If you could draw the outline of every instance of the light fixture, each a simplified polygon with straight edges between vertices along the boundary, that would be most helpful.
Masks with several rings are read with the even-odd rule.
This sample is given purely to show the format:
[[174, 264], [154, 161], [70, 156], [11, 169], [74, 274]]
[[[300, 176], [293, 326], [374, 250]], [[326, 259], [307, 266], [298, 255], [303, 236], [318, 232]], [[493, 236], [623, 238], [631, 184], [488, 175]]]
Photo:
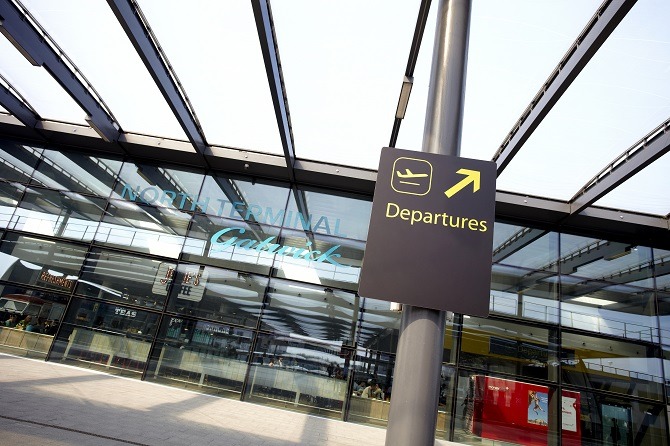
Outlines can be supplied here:
[[401, 312], [402, 310], [402, 305], [401, 303], [391, 302], [390, 305], [390, 311], [397, 312]]
[[396, 112], [395, 117], [398, 119], [404, 119], [405, 114], [409, 99], [413, 83], [413, 77], [408, 76], [404, 76], [401, 90]]
[[0, 20], [0, 31], [14, 46], [27, 60], [31, 65], [36, 66], [41, 66], [42, 64], [33, 58], [31, 54], [16, 40], [14, 38], [10, 32], [6, 28], [4, 25], [4, 21]]
[[612, 305], [618, 303], [615, 301], [608, 300], [585, 296], [580, 297], [569, 300], [572, 302], [579, 302], [594, 305], [603, 306]]

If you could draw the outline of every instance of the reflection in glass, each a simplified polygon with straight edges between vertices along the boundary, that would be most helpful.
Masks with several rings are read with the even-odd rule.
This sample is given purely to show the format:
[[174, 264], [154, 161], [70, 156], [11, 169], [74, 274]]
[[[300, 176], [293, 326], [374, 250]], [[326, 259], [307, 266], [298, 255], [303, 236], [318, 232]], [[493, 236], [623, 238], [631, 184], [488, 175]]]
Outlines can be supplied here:
[[0, 227], [7, 228], [18, 203], [23, 195], [25, 188], [23, 185], [16, 183], [7, 183], [3, 181], [0, 181]]
[[555, 331], [550, 329], [512, 323], [508, 322], [464, 316], [460, 358], [460, 365], [464, 366], [473, 367], [490, 372], [494, 372], [553, 381], [557, 381], [557, 345], [551, 340], [555, 338]]
[[43, 149], [25, 145], [12, 141], [0, 139], [0, 177], [7, 181], [14, 181], [22, 183], [28, 183], [41, 154]]
[[63, 316], [67, 302], [67, 296], [51, 292], [7, 285], [0, 285], [0, 351], [7, 353], [43, 359], [46, 355]]
[[162, 263], [159, 269], [160, 282], [164, 285], [163, 295], [169, 294], [168, 310], [183, 315], [189, 315], [217, 321], [256, 328], [268, 279], [261, 276], [256, 276], [246, 273], [199, 265]]
[[147, 373], [148, 379], [181, 387], [185, 385], [194, 389], [219, 395], [238, 397], [241, 392], [246, 373], [252, 332], [241, 328], [178, 317], [164, 317]]
[[105, 245], [116, 246], [135, 251], [168, 257], [177, 258], [182, 249], [190, 215], [170, 209], [139, 205], [119, 200], [110, 200], [108, 208], [95, 236], [95, 243]]
[[245, 220], [249, 225], [272, 226], [281, 226], [285, 218], [292, 219], [294, 215], [284, 212], [289, 189], [285, 186], [274, 185], [263, 181], [247, 180], [220, 175], [206, 176], [200, 196], [199, 201], [203, 203], [201, 212], [214, 216], [234, 220]]
[[558, 323], [558, 284], [557, 279], [558, 233], [541, 230], [495, 223], [490, 308], [490, 312], [521, 318], [551, 323]]
[[158, 314], [139, 310], [135, 308], [111, 303], [109, 304], [73, 298], [55, 342], [50, 356], [51, 360], [87, 367], [99, 369], [109, 373], [124, 375], [139, 378], [146, 365], [152, 340], [156, 333], [158, 318]]
[[658, 445], [667, 443], [667, 420], [663, 406], [623, 399], [619, 397], [582, 391], [579, 401], [581, 414], [581, 428], [582, 444], [593, 444], [610, 446], [637, 445]]
[[282, 280], [272, 279], [269, 286], [268, 299], [261, 323], [262, 329], [283, 333], [290, 333], [290, 336], [306, 337], [310, 339], [338, 342], [347, 345], [352, 345], [356, 335], [356, 322], [358, 318], [359, 304], [359, 298], [354, 294], [349, 292]]
[[279, 248], [275, 259], [274, 266], [278, 277], [295, 280], [320, 284], [327, 286], [357, 290], [365, 244], [364, 242], [321, 235], [316, 233], [301, 232], [284, 229], [278, 243], [287, 249]]
[[656, 313], [653, 290], [653, 272], [651, 250], [645, 247], [569, 235], [562, 235], [560, 266], [562, 289], [561, 322], [562, 326], [637, 340], [658, 341]]
[[395, 357], [386, 353], [357, 347], [352, 368], [352, 390], [348, 414], [348, 421], [379, 426], [386, 426], [388, 422], [388, 416], [392, 391], [393, 373]]
[[0, 246], [0, 280], [3, 280], [50, 289], [58, 292], [69, 293], [75, 286], [87, 248], [72, 244], [13, 234], [9, 234]]
[[340, 418], [347, 393], [349, 358], [346, 354], [347, 350], [342, 348], [342, 343], [290, 333], [285, 335], [258, 335], [249, 372], [249, 379], [244, 399], [248, 401], [275, 406], [331, 418]]
[[89, 241], [93, 239], [95, 233], [105, 205], [105, 200], [99, 198], [87, 197], [71, 192], [59, 192], [46, 189], [27, 188], [24, 196], [12, 219], [11, 229], [84, 241]]
[[641, 344], [563, 332], [562, 337], [562, 368], [563, 382], [569, 384], [657, 400], [662, 399], [663, 391], [662, 364], [654, 347]]
[[363, 302], [364, 311], [361, 316], [359, 326], [357, 345], [361, 348], [375, 350], [394, 354], [397, 347], [400, 324], [401, 312], [391, 310], [390, 306], [390, 302], [366, 298]]
[[117, 302], [128, 305], [136, 305], [160, 310], [164, 304], [166, 295], [163, 270], [167, 269], [162, 261], [117, 252], [94, 249], [89, 255], [85, 262], [79, 282], [75, 291], [76, 294]]
[[331, 192], [327, 193], [301, 188], [292, 191], [288, 204], [284, 227], [323, 235], [362, 241], [366, 240], [372, 205], [371, 201], [364, 199], [335, 195]]
[[70, 192], [95, 195], [105, 198], [109, 197], [114, 183], [122, 163], [120, 160], [101, 158], [73, 152], [62, 152], [51, 150], [45, 150], [41, 161], [33, 175], [31, 183], [58, 190], [66, 190]]

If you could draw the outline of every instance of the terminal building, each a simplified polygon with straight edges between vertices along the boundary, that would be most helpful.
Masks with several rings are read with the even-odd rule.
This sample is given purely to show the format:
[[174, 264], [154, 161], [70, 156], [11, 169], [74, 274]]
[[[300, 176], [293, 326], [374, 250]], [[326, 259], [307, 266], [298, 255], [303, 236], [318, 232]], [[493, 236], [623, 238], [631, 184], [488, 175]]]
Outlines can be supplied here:
[[[392, 303], [358, 295], [358, 281], [364, 256], [376, 176], [375, 168], [303, 158], [293, 144], [297, 118], [289, 113], [290, 83], [279, 57], [287, 7], [258, 0], [247, 6], [274, 127], [281, 149], [274, 153], [243, 147], [211, 144], [176, 73], [169, 52], [157, 42], [163, 28], [152, 23], [155, 1], [110, 0], [101, 7], [152, 79], [185, 136], [180, 138], [127, 131], [86, 78], [83, 66], [58, 37], [50, 10], [38, 1], [1, 0], [0, 83], [0, 352], [42, 359], [234, 399], [358, 423], [387, 426], [401, 315]], [[666, 115], [630, 141], [600, 136], [602, 145], [620, 143], [616, 156], [598, 157], [592, 180], [578, 185], [567, 200], [543, 194], [544, 184], [524, 193], [497, 188], [488, 318], [449, 312], [444, 337], [436, 437], [466, 444], [667, 445], [670, 368], [670, 260], [668, 123]], [[655, 7], [670, 15], [670, 8], [652, 0], [596, 2], [579, 27], [573, 49], [565, 54], [528, 107], [501, 145], [491, 151], [500, 173], [519, 158], [555, 104], [597, 58], [622, 28], [638, 26]], [[59, 91], [56, 101], [72, 102], [86, 118], [82, 123], [44, 114], [29, 93], [42, 88], [17, 74], [25, 70], [40, 70]], [[410, 25], [411, 46], [405, 84], [411, 82], [431, 1], [416, 1]], [[631, 183], [640, 201], [656, 196], [661, 213], [598, 202]], [[370, 150], [396, 145], [407, 102], [396, 109], [396, 87], [386, 139]], [[634, 181], [655, 167], [655, 186], [644, 190]], [[471, 54], [481, 11], [474, 1]], [[404, 240], [388, 240], [388, 249], [402, 253]], [[423, 51], [430, 52], [431, 35], [426, 30]], [[560, 414], [548, 401], [560, 397]], [[561, 427], [554, 438], [549, 433], [552, 425]], [[128, 95], [122, 101], [143, 107]], [[554, 154], [541, 161], [551, 168]]]

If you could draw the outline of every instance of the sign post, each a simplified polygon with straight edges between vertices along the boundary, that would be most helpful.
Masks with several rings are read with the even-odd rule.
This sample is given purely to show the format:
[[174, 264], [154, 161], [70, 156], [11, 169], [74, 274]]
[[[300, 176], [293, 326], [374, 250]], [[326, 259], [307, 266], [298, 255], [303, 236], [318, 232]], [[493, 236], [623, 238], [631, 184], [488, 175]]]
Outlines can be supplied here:
[[[386, 446], [404, 446], [409, 445], [426, 446], [434, 444], [446, 314], [444, 310], [404, 304], [397, 352], [392, 395], [386, 438]], [[465, 78], [471, 6], [471, 0], [439, 0], [437, 21], [423, 143], [422, 154], [437, 154], [459, 156], [465, 85]], [[401, 160], [401, 164], [386, 170], [386, 174], [395, 175], [398, 188], [413, 186], [415, 191], [426, 191], [426, 177], [416, 177], [414, 182], [410, 176], [417, 173], [420, 163], [403, 165]], [[464, 178], [444, 189], [454, 197], [467, 188]], [[366, 251], [361, 278], [365, 281], [366, 269], [375, 266], [368, 264], [368, 247]], [[406, 215], [411, 219], [412, 210], [432, 211], [432, 209], [406, 207], [411, 213]], [[402, 179], [419, 185], [400, 185]], [[443, 289], [440, 295], [449, 295], [450, 289]], [[404, 280], [412, 283], [413, 278], [406, 276]], [[407, 259], [404, 263], [409, 264], [413, 260]], [[465, 166], [458, 169], [472, 170]], [[427, 169], [423, 169], [420, 173], [427, 173]], [[375, 230], [371, 225], [370, 234]]]

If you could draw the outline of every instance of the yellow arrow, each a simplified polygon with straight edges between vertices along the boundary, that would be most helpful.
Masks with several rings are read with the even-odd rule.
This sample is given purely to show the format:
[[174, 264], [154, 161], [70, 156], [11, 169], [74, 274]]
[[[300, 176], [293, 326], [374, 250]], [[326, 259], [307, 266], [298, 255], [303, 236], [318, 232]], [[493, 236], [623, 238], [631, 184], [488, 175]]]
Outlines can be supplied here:
[[446, 192], [445, 190], [445, 195], [450, 198], [468, 185], [468, 184], [473, 183], [473, 192], [477, 192], [480, 187], [480, 172], [478, 171], [466, 169], [461, 169], [456, 172], [459, 174], [466, 175], [466, 177], [462, 180], [450, 188]]

